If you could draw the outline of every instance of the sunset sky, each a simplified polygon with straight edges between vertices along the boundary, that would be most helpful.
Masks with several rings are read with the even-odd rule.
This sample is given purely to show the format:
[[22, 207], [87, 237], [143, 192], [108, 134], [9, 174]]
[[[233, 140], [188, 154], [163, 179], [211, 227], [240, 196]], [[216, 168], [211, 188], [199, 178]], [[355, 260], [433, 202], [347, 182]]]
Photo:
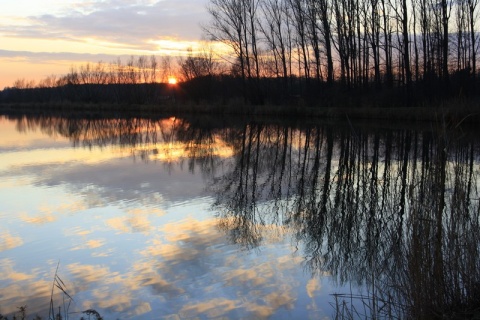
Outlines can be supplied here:
[[88, 61], [93, 62], [113, 62], [119, 57], [125, 60], [132, 55], [167, 55], [176, 56], [184, 54], [189, 47], [195, 47], [198, 41], [202, 39], [201, 25], [208, 22], [206, 7], [208, 0], [31, 0], [1, 0], [0, 8], [0, 90], [7, 86], [11, 86], [16, 79], [39, 80], [53, 74], [60, 75], [67, 73], [71, 66], [77, 66]]

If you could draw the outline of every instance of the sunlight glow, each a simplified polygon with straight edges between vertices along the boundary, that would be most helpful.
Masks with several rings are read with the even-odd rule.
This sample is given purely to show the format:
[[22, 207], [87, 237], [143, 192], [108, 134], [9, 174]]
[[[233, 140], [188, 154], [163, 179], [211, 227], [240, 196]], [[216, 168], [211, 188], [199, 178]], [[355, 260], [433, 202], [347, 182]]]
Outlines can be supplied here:
[[175, 77], [169, 77], [168, 79], [168, 83], [171, 85], [176, 85], [178, 81], [177, 80]]

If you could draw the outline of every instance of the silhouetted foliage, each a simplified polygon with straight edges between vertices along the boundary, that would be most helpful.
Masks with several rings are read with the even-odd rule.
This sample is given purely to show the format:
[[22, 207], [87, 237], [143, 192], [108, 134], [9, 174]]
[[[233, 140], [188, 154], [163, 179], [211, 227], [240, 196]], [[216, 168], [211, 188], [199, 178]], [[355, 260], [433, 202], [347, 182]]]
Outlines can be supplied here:
[[[232, 49], [236, 59], [233, 65], [243, 82], [243, 92], [246, 99], [254, 103], [262, 102], [264, 94], [268, 101], [279, 94], [283, 97], [300, 94], [309, 104], [324, 105], [324, 92], [332, 90], [331, 85], [336, 82], [337, 86], [334, 96], [336, 100], [342, 92], [354, 90], [361, 93], [361, 98], [368, 99], [383, 88], [387, 89], [386, 95], [394, 93], [403, 106], [434, 99], [443, 99], [473, 92], [461, 90], [467, 78], [473, 87], [477, 76], [478, 40], [478, 27], [476, 23], [480, 9], [476, 0], [459, 1], [403, 0], [388, 1], [382, 0], [348, 1], [326, 0], [211, 0], [208, 7], [211, 21], [204, 29], [211, 39], [223, 42]], [[258, 79], [279, 78], [275, 93]], [[299, 77], [301, 86], [300, 92], [291, 87], [293, 77]], [[459, 81], [457, 74], [463, 74], [463, 81]], [[386, 98], [381, 104], [388, 103]]]

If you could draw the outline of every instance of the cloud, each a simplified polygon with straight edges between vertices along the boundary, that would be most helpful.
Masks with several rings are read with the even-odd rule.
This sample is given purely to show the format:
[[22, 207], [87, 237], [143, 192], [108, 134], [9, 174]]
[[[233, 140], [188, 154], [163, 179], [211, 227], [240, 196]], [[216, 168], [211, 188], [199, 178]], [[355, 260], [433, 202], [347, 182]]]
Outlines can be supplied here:
[[270, 317], [276, 311], [271, 307], [266, 305], [262, 305], [251, 302], [247, 302], [245, 305], [246, 310], [252, 314], [252, 318], [259, 319], [265, 319]]
[[19, 272], [15, 270], [14, 264], [12, 260], [10, 259], [2, 259], [4, 260], [0, 260], [0, 270], [3, 272], [0, 272], [0, 279], [3, 280], [10, 280], [15, 282], [20, 281], [28, 280], [33, 278], [35, 276], [28, 274]]
[[166, 212], [159, 208], [128, 208], [124, 211], [127, 213], [127, 216], [120, 217], [116, 217], [106, 220], [106, 224], [113, 229], [120, 233], [142, 233], [146, 235], [150, 232], [154, 230], [148, 217], [149, 216], [155, 216], [159, 217], [164, 216]]
[[44, 208], [41, 208], [39, 213], [34, 214], [33, 216], [23, 213], [20, 216], [21, 220], [27, 223], [41, 225], [54, 222], [57, 221], [58, 217], [53, 211], [45, 211]]
[[142, 233], [147, 234], [153, 230], [151, 224], [150, 220], [144, 216], [132, 216], [128, 217], [118, 217], [112, 218], [106, 221], [106, 224], [120, 233]]
[[149, 312], [152, 311], [151, 305], [149, 303], [145, 302], [144, 302], [142, 303], [141, 303], [136, 307], [135, 308], [132, 313], [134, 314], [132, 315], [138, 316]]
[[[224, 234], [216, 227], [217, 219], [200, 220], [192, 217], [173, 223], [169, 223], [158, 228], [145, 249], [134, 252], [124, 267], [119, 263], [108, 264], [102, 263], [85, 264], [81, 262], [71, 263], [61, 270], [62, 279], [68, 280], [67, 291], [74, 296], [81, 310], [94, 308], [107, 317], [130, 317], [149, 318], [150, 313], [158, 315], [159, 309], [165, 315], [185, 317], [222, 317], [233, 318], [244, 316], [260, 319], [276, 315], [285, 309], [294, 314], [301, 312], [302, 302], [298, 303], [297, 292], [302, 289], [317, 291], [319, 284], [312, 281], [308, 283], [302, 282], [297, 278], [299, 273], [298, 262], [291, 254], [284, 254], [272, 246], [265, 246], [262, 254], [246, 251], [240, 251], [233, 245], [227, 243]], [[43, 299], [51, 285], [48, 281], [38, 282], [37, 277], [46, 273], [32, 271], [24, 273], [14, 272], [15, 268], [12, 261], [0, 261], [0, 275], [5, 275], [6, 279], [0, 278], [7, 289], [0, 289], [0, 293], [9, 291], [9, 301], [17, 302], [26, 292], [21, 287], [32, 288]], [[84, 237], [85, 246], [109, 248], [108, 241], [88, 239], [93, 233], [84, 228], [77, 227], [69, 229], [75, 236]], [[37, 298], [27, 295], [25, 300], [29, 306]], [[133, 209], [127, 216], [134, 216], [137, 210]], [[24, 281], [21, 285], [8, 283]], [[40, 284], [46, 287], [41, 292]]]
[[[41, 314], [45, 312], [48, 305], [44, 302], [49, 300], [51, 296], [51, 281], [41, 280], [36, 279], [39, 275], [38, 270], [34, 269], [29, 273], [25, 273], [17, 271], [20, 267], [11, 259], [2, 259], [0, 262], [0, 296], [1, 300], [2, 314], [7, 315], [12, 313], [18, 311], [18, 306], [27, 305], [29, 314]], [[56, 301], [60, 301], [60, 295], [56, 291], [52, 297]]]
[[225, 279], [226, 284], [232, 286], [234, 283], [235, 285], [242, 284], [249, 285], [249, 283], [253, 287], [264, 285], [267, 283], [267, 278], [259, 275], [256, 270], [252, 269], [236, 269], [226, 274]]
[[83, 244], [76, 247], [72, 248], [72, 250], [91, 249], [96, 249], [101, 247], [105, 245], [105, 240], [100, 240], [100, 239], [98, 240], [89, 240], [87, 241]]
[[57, 221], [59, 216], [79, 212], [88, 208], [82, 200], [74, 200], [72, 199], [70, 203], [66, 201], [61, 204], [57, 204], [39, 203], [36, 213], [30, 215], [23, 212], [20, 216], [21, 220], [28, 223], [41, 225]]
[[315, 294], [315, 291], [319, 291], [321, 290], [321, 286], [320, 282], [318, 278], [313, 278], [309, 280], [306, 286], [306, 290], [308, 295], [310, 298], [314, 298]]
[[[109, 310], [115, 312], [125, 312], [129, 310], [132, 306], [132, 301], [133, 299], [131, 291], [123, 290], [123, 292], [114, 291], [110, 290], [106, 290], [103, 288], [100, 288], [93, 290], [93, 295], [99, 310]], [[85, 308], [90, 304], [84, 304]]]
[[161, 273], [163, 264], [155, 262], [157, 260], [149, 260], [137, 262], [133, 265], [133, 270], [127, 281], [124, 283], [133, 289], [139, 289], [142, 287], [148, 287], [152, 289], [155, 294], [160, 295], [165, 294], [170, 297], [176, 296], [185, 292], [185, 290], [166, 280], [165, 276]]
[[93, 231], [91, 230], [85, 230], [80, 227], [74, 227], [74, 228], [67, 230], [66, 233], [67, 234], [75, 235], [80, 236], [86, 236], [90, 234], [92, 234]]
[[224, 236], [217, 232], [216, 232], [215, 228], [217, 224], [216, 220], [212, 219], [201, 221], [190, 217], [186, 219], [178, 222], [165, 224], [161, 230], [167, 233], [167, 240], [174, 243], [182, 242], [183, 243], [193, 243], [197, 246], [200, 245], [207, 246], [219, 241]]
[[96, 265], [86, 265], [78, 263], [71, 264], [67, 266], [68, 270], [72, 273], [77, 292], [84, 291], [91, 287], [91, 299], [82, 300], [82, 309], [88, 309], [93, 308], [107, 313], [119, 313], [128, 314], [131, 316], [138, 316], [152, 311], [151, 302], [142, 300], [141, 291], [145, 288], [149, 288], [156, 295], [165, 295], [171, 298], [184, 293], [184, 289], [178, 288], [167, 280], [159, 272], [162, 270], [152, 261], [148, 261], [138, 262], [134, 262], [130, 270], [124, 273], [114, 272], [108, 267]]
[[[131, 56], [150, 55], [175, 57], [187, 55], [189, 47], [195, 50], [204, 46], [200, 41], [203, 37], [201, 25], [206, 24], [209, 18], [205, 8], [208, 0], [125, 1], [72, 1], [64, 2], [51, 0], [46, 4], [41, 6], [36, 3], [13, 4], [17, 9], [0, 15], [0, 40], [3, 51], [0, 51], [0, 89], [12, 85], [17, 78], [38, 81], [52, 74], [61, 75], [67, 73], [71, 65], [79, 66], [89, 62], [112, 62], [120, 58], [123, 62]], [[219, 45], [217, 50], [224, 51], [225, 45]], [[27, 5], [30, 10], [20, 10]], [[16, 0], [21, 3], [27, 0]]]
[[109, 278], [113, 277], [117, 274], [110, 271], [109, 267], [104, 267], [92, 265], [85, 265], [78, 263], [72, 263], [66, 267], [76, 280], [75, 282], [82, 284], [82, 286], [99, 283], [109, 277]]
[[[67, 52], [36, 52], [26, 51], [4, 50], [0, 50], [0, 59], [12, 62], [33, 63], [51, 63], [74, 62], [90, 62], [95, 63], [101, 61], [108, 63], [115, 61], [118, 57], [122, 58], [122, 55], [102, 54], [83, 53]], [[127, 54], [123, 57], [127, 60]], [[69, 72], [65, 69], [65, 73]]]
[[[120, 228], [125, 232], [132, 230], [139, 232], [148, 232], [150, 228], [148, 219], [143, 216], [160, 216], [166, 211], [162, 209], [175, 203], [204, 196], [206, 195], [203, 179], [200, 174], [192, 174], [179, 164], [172, 164], [167, 170], [159, 163], [146, 166], [141, 164], [132, 164], [132, 159], [128, 156], [119, 159], [122, 155], [109, 152], [93, 151], [79, 148], [65, 156], [59, 167], [57, 160], [51, 159], [59, 151], [54, 149], [40, 151], [37, 153], [31, 152], [28, 158], [22, 152], [11, 153], [5, 171], [0, 171], [0, 176], [7, 177], [14, 177], [20, 175], [29, 175], [35, 177], [35, 184], [48, 187], [64, 186], [73, 194], [81, 195], [83, 200], [59, 206], [44, 206], [33, 216], [23, 215], [24, 220], [33, 223], [42, 223], [55, 221], [58, 213], [76, 212], [87, 209], [106, 205], [110, 203], [130, 203], [130, 207], [126, 207], [128, 218], [123, 221], [114, 221], [118, 227], [123, 224], [127, 228]], [[37, 163], [30, 164], [32, 156]], [[132, 204], [141, 205], [139, 210]], [[64, 156], [69, 152], [63, 152]]]
[[268, 305], [274, 308], [274, 309], [278, 309], [283, 307], [289, 309], [293, 309], [296, 298], [292, 296], [292, 288], [288, 286], [284, 286], [283, 290], [276, 291], [269, 294], [264, 298]]
[[20, 38], [51, 39], [75, 41], [83, 41], [90, 39], [102, 42], [107, 46], [115, 46], [119, 48], [133, 48], [145, 50], [158, 50], [151, 40], [171, 39], [196, 40], [201, 39], [201, 29], [199, 25], [205, 18], [206, 11], [205, 9], [206, 1], [192, 0], [187, 1], [165, 0], [163, 1], [137, 1], [133, 3], [126, 1], [97, 1], [84, 4], [80, 3], [75, 4], [59, 13], [48, 14], [27, 17], [24, 25], [6, 25], [0, 26], [0, 32], [6, 36]]
[[21, 237], [12, 235], [7, 231], [0, 232], [0, 252], [2, 252], [23, 245], [23, 241]]
[[184, 306], [178, 313], [184, 318], [195, 318], [200, 314], [204, 314], [210, 318], [218, 318], [227, 315], [231, 311], [237, 308], [237, 301], [223, 298], [218, 298], [208, 301]]

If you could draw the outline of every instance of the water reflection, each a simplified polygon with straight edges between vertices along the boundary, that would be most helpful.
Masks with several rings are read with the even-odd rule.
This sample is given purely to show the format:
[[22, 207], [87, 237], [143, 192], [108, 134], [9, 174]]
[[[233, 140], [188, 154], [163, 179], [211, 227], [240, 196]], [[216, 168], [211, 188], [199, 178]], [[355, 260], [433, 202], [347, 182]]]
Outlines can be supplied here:
[[[479, 264], [479, 188], [478, 141], [462, 139], [458, 131], [436, 128], [432, 131], [413, 131], [407, 130], [366, 132], [359, 130], [333, 131], [332, 127], [309, 127], [298, 129], [248, 124], [232, 144], [237, 146], [236, 156], [225, 174], [217, 178], [215, 185], [222, 224], [235, 242], [257, 247], [262, 241], [262, 226], [272, 222], [293, 229], [299, 245], [303, 248], [306, 265], [313, 273], [328, 272], [340, 283], [348, 282], [367, 285], [368, 295], [355, 297], [363, 300], [372, 317], [431, 318], [442, 315], [451, 316], [473, 312], [479, 304], [480, 273]], [[340, 316], [355, 317], [362, 315], [364, 310], [346, 310], [345, 302], [353, 296], [344, 296], [345, 300], [337, 305]]]
[[[322, 285], [314, 280], [328, 274], [338, 285], [351, 284], [363, 289], [362, 293], [333, 294], [334, 317], [411, 318], [432, 318], [440, 316], [473, 316], [480, 301], [479, 208], [479, 140], [465, 128], [434, 123], [427, 129], [382, 130], [352, 125], [286, 125], [253, 121], [224, 125], [220, 123], [178, 118], [154, 119], [129, 118], [99, 119], [40, 117], [11, 117], [22, 132], [37, 127], [49, 135], [67, 138], [76, 146], [91, 148], [116, 148], [116, 153], [127, 153], [144, 163], [159, 162], [169, 173], [179, 167], [201, 175], [207, 187], [203, 195], [213, 194], [216, 217], [200, 221], [189, 219], [161, 225], [168, 233], [165, 239], [153, 236], [141, 252], [142, 258], [115, 284], [123, 288], [147, 287], [179, 307], [176, 312], [184, 318], [202, 314], [210, 317], [243, 315], [241, 308], [256, 317], [272, 316], [279, 308], [292, 309], [297, 299], [286, 281], [284, 291], [274, 290], [265, 283], [278, 282], [275, 266], [280, 261], [251, 262], [240, 268], [233, 268], [236, 247], [260, 250], [271, 244], [292, 239], [302, 258], [294, 264], [306, 267], [313, 276], [306, 286], [309, 298]], [[140, 184], [152, 197], [148, 203], [159, 202], [168, 192], [165, 186], [145, 177], [152, 172], [125, 166], [122, 170], [133, 170], [128, 176], [130, 187], [111, 176], [113, 186], [122, 184], [122, 199], [136, 199]], [[117, 232], [153, 234], [161, 231], [148, 215], [131, 213], [120, 217], [111, 215], [105, 223]], [[86, 286], [115, 277], [115, 272], [105, 267], [73, 263], [68, 266], [76, 281]], [[209, 294], [210, 300], [186, 303], [187, 286], [194, 279], [211, 290], [218, 285], [212, 278], [220, 279], [225, 291], [223, 296]], [[99, 307], [128, 309], [132, 299], [110, 298], [105, 290], [95, 289]], [[0, 245], [0, 252], [22, 245], [22, 238], [12, 233], [4, 233]], [[115, 176], [119, 171], [109, 174], [110, 162], [81, 178], [73, 175], [66, 180], [83, 181], [83, 186], [94, 180], [97, 171]], [[241, 287], [256, 298], [241, 304], [231, 289]], [[101, 248], [106, 242], [101, 239], [93, 239], [76, 248]], [[169, 194], [185, 194], [183, 187], [191, 182], [190, 178]], [[149, 311], [151, 304], [137, 304], [140, 313]], [[161, 218], [166, 212], [159, 209], [155, 215]]]

